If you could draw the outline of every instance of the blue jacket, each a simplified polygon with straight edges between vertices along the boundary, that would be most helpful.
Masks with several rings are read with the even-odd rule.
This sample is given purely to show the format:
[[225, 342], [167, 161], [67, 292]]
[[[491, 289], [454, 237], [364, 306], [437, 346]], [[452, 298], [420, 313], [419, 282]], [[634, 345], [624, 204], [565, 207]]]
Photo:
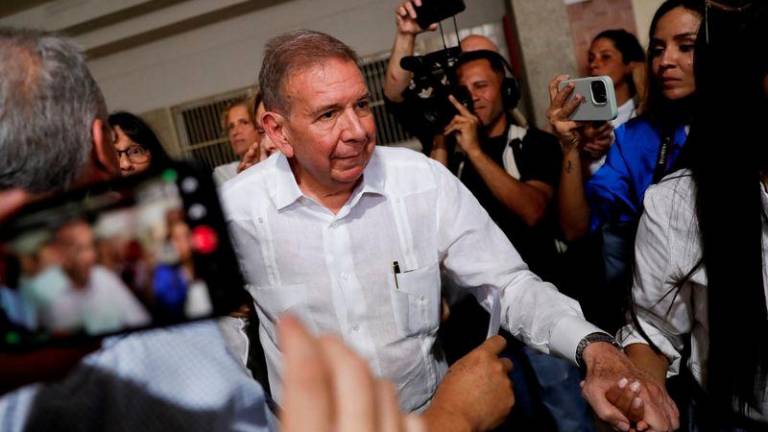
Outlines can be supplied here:
[[[606, 162], [586, 184], [586, 195], [591, 211], [590, 229], [594, 232], [607, 222], [616, 223], [637, 222], [642, 214], [643, 198], [646, 190], [651, 185], [662, 141], [661, 132], [645, 118], [639, 117], [624, 124], [615, 131], [615, 143], [608, 152]], [[685, 125], [678, 125], [675, 130], [671, 146], [668, 151], [667, 172], [673, 167], [687, 138]]]

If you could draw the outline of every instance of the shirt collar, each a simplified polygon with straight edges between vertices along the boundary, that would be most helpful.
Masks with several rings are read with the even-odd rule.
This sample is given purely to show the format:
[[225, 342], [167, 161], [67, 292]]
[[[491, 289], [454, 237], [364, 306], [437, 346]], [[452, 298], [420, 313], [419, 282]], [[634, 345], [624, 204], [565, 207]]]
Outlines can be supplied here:
[[[273, 184], [269, 191], [271, 197], [277, 209], [280, 210], [292, 204], [303, 196], [294, 176], [288, 160], [281, 152], [277, 157], [273, 158], [263, 163], [273, 163], [275, 168], [275, 173], [272, 179]], [[360, 195], [367, 193], [371, 193], [385, 195], [384, 180], [384, 170], [377, 150], [374, 151], [371, 158], [364, 171], [362, 182], [356, 189]]]
[[385, 195], [385, 181], [384, 170], [378, 149], [379, 148], [374, 149], [374, 150], [370, 160], [364, 171], [362, 182], [361, 194], [370, 193]]
[[288, 206], [300, 198], [302, 195], [301, 191], [296, 181], [288, 160], [281, 152], [273, 161], [269, 160], [263, 163], [273, 162], [275, 168], [274, 172], [274, 176], [270, 179], [273, 183], [271, 188], [269, 188], [269, 193], [277, 209], [280, 210]]

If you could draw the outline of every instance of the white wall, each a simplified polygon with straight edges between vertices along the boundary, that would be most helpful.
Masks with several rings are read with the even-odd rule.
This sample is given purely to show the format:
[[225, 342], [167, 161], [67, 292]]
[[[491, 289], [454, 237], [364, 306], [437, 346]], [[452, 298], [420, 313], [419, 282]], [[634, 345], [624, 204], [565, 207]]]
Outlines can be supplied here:
[[[363, 56], [389, 51], [394, 37], [394, 10], [400, 0], [294, 0], [234, 18], [91, 61], [90, 66], [107, 99], [110, 109], [124, 109], [136, 112], [143, 112], [221, 93], [253, 84], [256, 79], [262, 58], [264, 42], [271, 37], [292, 29], [307, 28], [327, 32], [349, 44]], [[504, 0], [467, 0], [468, 9], [457, 17], [460, 28], [492, 21], [499, 21], [505, 12]]]
[[652, 18], [655, 12], [664, 0], [632, 0], [633, 8], [635, 17], [639, 40], [643, 47], [647, 47], [648, 43], [648, 34]]

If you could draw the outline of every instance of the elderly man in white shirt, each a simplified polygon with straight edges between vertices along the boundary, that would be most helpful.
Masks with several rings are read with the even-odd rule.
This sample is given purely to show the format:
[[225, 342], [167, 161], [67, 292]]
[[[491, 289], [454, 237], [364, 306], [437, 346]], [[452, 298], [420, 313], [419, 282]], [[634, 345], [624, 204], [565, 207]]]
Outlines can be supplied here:
[[623, 377], [638, 378], [643, 384], [639, 394], [644, 402], [645, 420], [668, 425], [678, 421], [664, 403], [649, 397], [655, 383], [642, 379], [610, 337], [583, 319], [578, 303], [560, 294], [553, 285], [543, 282], [528, 270], [511, 244], [466, 188], [440, 164], [409, 150], [378, 148], [369, 92], [358, 67], [356, 54], [341, 42], [323, 33], [299, 31], [276, 37], [268, 43], [259, 79], [267, 111], [260, 120], [281, 152], [224, 185], [222, 195], [235, 245], [262, 323], [260, 335], [266, 354], [273, 393], [280, 402], [281, 360], [275, 325], [279, 314], [291, 312], [316, 332], [335, 332], [368, 361], [375, 374], [395, 383], [404, 409], [418, 412], [426, 408], [447, 367], [435, 343], [439, 322], [441, 274], [449, 286], [472, 291], [487, 307], [500, 309], [501, 323], [514, 335], [542, 351], [556, 353], [587, 368], [584, 394], [599, 416], [621, 430], [629, 430], [629, 419], [606, 400], [605, 392]]

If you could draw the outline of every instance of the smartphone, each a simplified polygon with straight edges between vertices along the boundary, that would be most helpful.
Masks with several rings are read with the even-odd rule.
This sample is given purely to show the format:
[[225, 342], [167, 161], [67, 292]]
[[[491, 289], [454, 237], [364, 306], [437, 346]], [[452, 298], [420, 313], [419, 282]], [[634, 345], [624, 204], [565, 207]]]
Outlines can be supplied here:
[[559, 88], [561, 90], [570, 83], [576, 84], [574, 90], [569, 99], [578, 94], [584, 96], [584, 100], [569, 118], [576, 121], [609, 121], [615, 119], [618, 113], [618, 109], [612, 79], [608, 76], [596, 76], [567, 80], [560, 83]]
[[0, 351], [26, 351], [48, 345], [66, 345], [98, 337], [224, 315], [238, 308], [245, 299], [244, 281], [231, 245], [224, 218], [210, 174], [186, 164], [176, 163], [166, 168], [50, 197], [26, 206], [13, 219], [0, 226]]
[[414, 7], [417, 15], [416, 21], [422, 29], [428, 28], [431, 24], [436, 23], [464, 11], [466, 7], [463, 0], [422, 0], [422, 6]]

